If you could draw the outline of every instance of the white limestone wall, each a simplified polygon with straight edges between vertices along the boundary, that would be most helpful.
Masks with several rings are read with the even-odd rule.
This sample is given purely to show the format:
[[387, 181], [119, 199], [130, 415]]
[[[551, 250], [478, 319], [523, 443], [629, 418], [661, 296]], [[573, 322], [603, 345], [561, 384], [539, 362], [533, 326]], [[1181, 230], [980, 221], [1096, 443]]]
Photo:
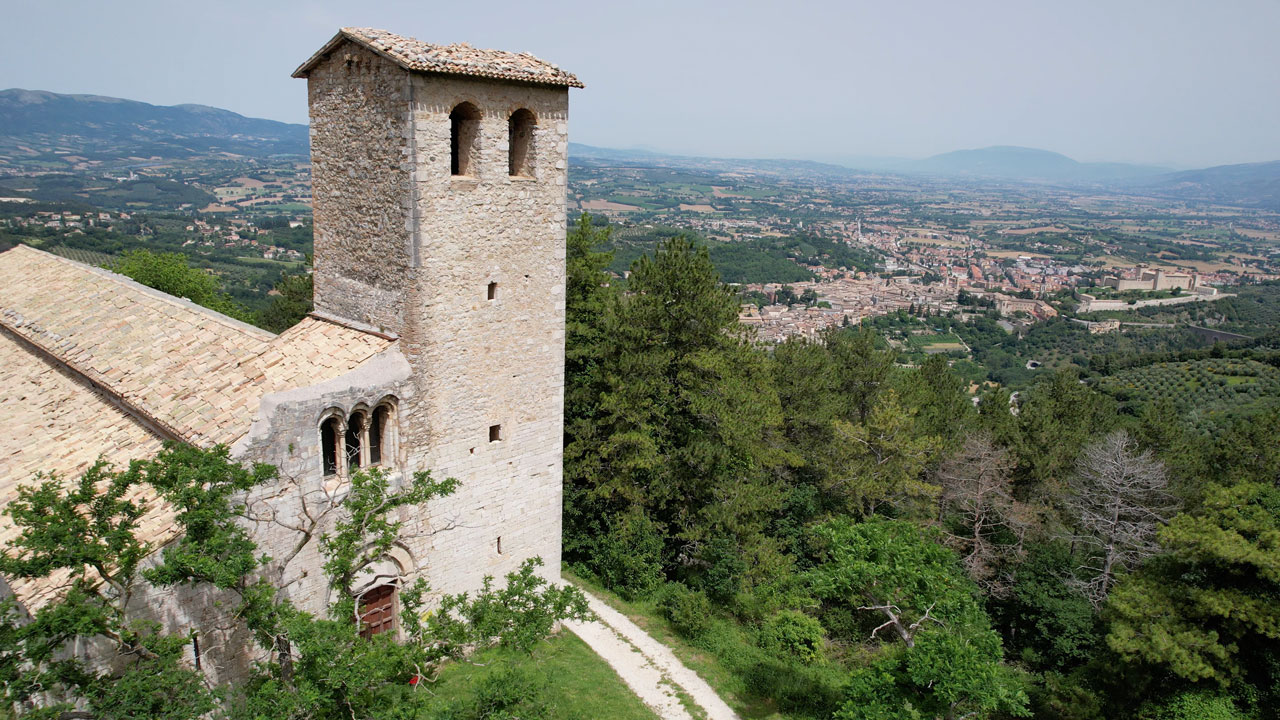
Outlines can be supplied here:
[[[452, 519], [462, 526], [433, 538], [426, 573], [434, 588], [476, 588], [485, 574], [503, 575], [534, 554], [544, 559], [546, 577], [559, 577], [561, 522], [561, 464], [563, 428], [565, 257], [567, 154], [567, 90], [453, 77], [414, 75], [412, 95], [413, 135], [414, 247], [417, 276], [401, 345], [420, 391], [402, 421], [411, 469], [421, 467], [461, 480], [459, 493], [432, 506], [432, 524]], [[463, 101], [475, 105], [481, 113], [477, 161], [468, 177], [450, 175], [450, 111]], [[508, 121], [518, 109], [532, 110], [537, 123], [532, 137], [532, 177], [510, 177], [508, 170]], [[501, 425], [501, 441], [489, 441], [489, 427]], [[490, 282], [498, 283], [495, 300], [486, 299]]]

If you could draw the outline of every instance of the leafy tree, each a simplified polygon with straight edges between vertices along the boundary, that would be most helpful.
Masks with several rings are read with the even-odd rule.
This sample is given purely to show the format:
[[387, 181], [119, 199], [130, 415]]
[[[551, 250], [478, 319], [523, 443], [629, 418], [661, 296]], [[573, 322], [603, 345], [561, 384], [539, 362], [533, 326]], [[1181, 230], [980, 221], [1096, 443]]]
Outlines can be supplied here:
[[182, 298], [242, 321], [252, 321], [251, 314], [223, 292], [216, 277], [199, 269], [190, 267], [186, 257], [180, 253], [156, 252], [145, 249], [125, 251], [111, 268], [115, 272], [125, 275], [140, 283], [174, 296]]
[[813, 591], [818, 598], [876, 614], [883, 622], [872, 631], [871, 640], [878, 640], [882, 631], [901, 642], [882, 643], [873, 662], [851, 674], [847, 702], [835, 717], [848, 720], [879, 719], [990, 717], [997, 713], [1026, 717], [1028, 700], [1016, 675], [1002, 665], [1002, 645], [976, 600], [976, 587], [962, 574], [954, 555], [907, 521], [877, 519], [859, 523], [839, 518], [822, 526], [818, 532], [825, 544], [824, 561], [809, 574]]
[[[404, 529], [389, 513], [453, 492], [454, 480], [436, 481], [419, 472], [402, 488], [392, 489], [384, 472], [354, 473], [350, 489], [304, 514], [310, 524], [293, 526], [299, 541], [285, 559], [262, 556], [244, 528], [244, 521], [270, 521], [270, 516], [255, 516], [253, 490], [280, 481], [272, 466], [245, 468], [231, 462], [225, 448], [206, 451], [183, 445], [168, 445], [154, 460], [136, 461], [120, 472], [97, 463], [73, 485], [48, 476], [37, 486], [23, 487], [7, 511], [19, 532], [0, 559], [0, 572], [16, 578], [42, 578], [56, 572], [72, 576], [66, 592], [24, 622], [11, 601], [0, 606], [0, 684], [6, 701], [28, 710], [31, 717], [70, 717], [83, 704], [94, 717], [197, 718], [221, 707], [230, 718], [391, 718], [413, 709], [412, 696], [391, 703], [414, 678], [429, 678], [442, 660], [495, 641], [527, 651], [561, 619], [586, 615], [585, 600], [575, 588], [551, 588], [534, 573], [540, 560], [530, 559], [497, 590], [488, 578], [477, 596], [445, 596], [437, 613], [424, 613], [425, 582], [402, 591], [403, 624], [409, 641], [399, 645], [386, 635], [364, 639], [354, 616], [353, 578], [384, 554]], [[229, 613], [268, 655], [242, 687], [210, 689], [201, 673], [180, 663], [188, 636], [165, 634], [158, 625], [136, 620], [126, 609], [144, 581], [156, 587], [184, 586], [223, 590], [236, 600]], [[316, 537], [327, 574], [341, 596], [330, 618], [318, 618], [295, 608], [282, 592], [283, 567]], [[171, 506], [180, 536], [162, 549], [153, 567], [140, 572], [141, 561], [158, 550], [137, 538], [138, 522], [148, 512], [148, 496]], [[105, 649], [91, 662], [66, 648], [77, 645]], [[317, 532], [325, 516], [333, 519], [331, 533]]]
[[294, 275], [286, 275], [275, 285], [274, 290], [278, 294], [272, 297], [269, 305], [258, 314], [257, 325], [277, 334], [295, 325], [313, 310], [313, 277], [309, 272]]
[[1148, 705], [1140, 713], [1139, 720], [1249, 720], [1249, 715], [1241, 711], [1230, 696], [1201, 691], [1184, 691], [1165, 701]]
[[781, 415], [766, 356], [753, 347], [737, 320], [737, 300], [732, 290], [720, 282], [704, 248], [697, 248], [683, 237], [667, 240], [651, 259], [644, 255], [633, 266], [626, 296], [615, 299], [615, 309], [608, 314], [602, 349], [586, 383], [595, 389], [590, 417], [576, 420], [566, 433], [566, 478], [571, 488], [566, 494], [574, 506], [570, 513], [570, 555], [590, 560], [601, 523], [639, 508], [656, 525], [665, 541], [664, 559], [671, 564], [677, 556], [695, 554], [699, 546], [717, 535], [736, 539], [753, 568], [766, 567], [778, 555], [763, 532], [768, 516], [778, 508], [780, 495], [769, 470], [787, 460], [780, 441]]
[[913, 412], [903, 407], [893, 392], [888, 390], [881, 398], [863, 424], [856, 425], [840, 420], [835, 423], [835, 445], [831, 453], [832, 471], [823, 489], [826, 500], [836, 512], [868, 516], [884, 503], [891, 503], [904, 510], [923, 513], [922, 504], [936, 497], [939, 489], [927, 480], [923, 471], [939, 452], [940, 442], [937, 437], [915, 435]]
[[1034, 670], [1068, 671], [1089, 661], [1101, 645], [1103, 627], [1091, 604], [1063, 580], [1075, 571], [1068, 545], [1056, 542], [1030, 545], [1027, 551], [1027, 560], [1013, 568], [1010, 591], [995, 604], [1001, 627], [1010, 651], [1018, 653], [1021, 661]]
[[1169, 399], [1161, 398], [1145, 407], [1131, 431], [1138, 445], [1151, 450], [1153, 454], [1161, 459], [1170, 475], [1170, 489], [1182, 502], [1194, 503], [1198, 501], [1203, 490], [1203, 478], [1211, 475], [1210, 450], [1202, 436], [1191, 431], [1182, 415]]
[[915, 371], [907, 372], [902, 393], [903, 403], [916, 411], [916, 426], [920, 434], [938, 437], [949, 449], [957, 444], [974, 419], [974, 408], [968, 397], [965, 381], [952, 371], [945, 356], [937, 354], [929, 356]]
[[615, 294], [606, 269], [612, 261], [613, 254], [598, 249], [610, 245], [610, 226], [597, 227], [589, 214], [583, 212], [574, 228], [567, 234], [566, 281], [566, 377], [568, 384], [566, 391], [566, 417], [572, 419], [589, 415], [592, 407], [591, 372], [601, 357], [607, 330], [605, 320]]
[[843, 403], [842, 416], [845, 420], [865, 422], [892, 369], [894, 356], [892, 351], [876, 349], [877, 334], [870, 328], [864, 327], [854, 331], [844, 330], [828, 331], [824, 339], [835, 364], [836, 380], [836, 389]]
[[1012, 412], [1011, 394], [1007, 389], [996, 387], [979, 395], [978, 416], [975, 423], [977, 428], [990, 434], [994, 443], [1010, 449], [1016, 448], [1020, 440], [1019, 417]]
[[[19, 487], [17, 499], [4, 510], [19, 532], [0, 557], [0, 572], [10, 578], [37, 579], [56, 574], [69, 576], [69, 585], [62, 596], [37, 609], [30, 622], [24, 622], [11, 599], [0, 605], [0, 673], [5, 701], [32, 716], [60, 717], [84, 700], [93, 712], [120, 717], [143, 717], [158, 712], [157, 698], [183, 698], [186, 703], [163, 712], [167, 717], [196, 717], [213, 708], [214, 697], [196, 672], [179, 664], [186, 638], [163, 635], [155, 624], [132, 618], [127, 610], [140, 580], [140, 563], [153, 549], [135, 536], [148, 505], [135, 493], [145, 464], [134, 462], [128, 470], [116, 472], [100, 461], [89, 468], [74, 484], [53, 475], [37, 475], [38, 485]], [[63, 650], [77, 641], [99, 643], [107, 649], [105, 670]]]
[[459, 484], [452, 478], [437, 482], [426, 472], [416, 472], [402, 488], [392, 491], [390, 475], [382, 468], [375, 467], [365, 472], [354, 473], [350, 479], [350, 487], [342, 503], [342, 514], [335, 522], [333, 531], [321, 536], [320, 548], [325, 572], [345, 601], [356, 599], [352, 586], [361, 572], [388, 554], [402, 535], [404, 521], [397, 510], [423, 505], [434, 498], [452, 494]]
[[1081, 383], [1075, 372], [1064, 370], [1055, 373], [1023, 393], [1018, 404], [1019, 437], [1015, 449], [1018, 460], [1017, 478], [1022, 486], [1023, 500], [1035, 495], [1052, 500], [1064, 491], [1067, 478], [1073, 473], [1077, 457], [1083, 447], [1097, 435], [1112, 429], [1117, 415], [1112, 401]]
[[778, 469], [785, 485], [784, 510], [771, 529], [774, 534], [785, 538], [797, 553], [801, 552], [803, 527], [828, 508], [823, 491], [834, 469], [835, 451], [839, 448], [836, 438], [836, 422], [843, 417], [846, 406], [839, 389], [835, 363], [827, 343], [800, 338], [792, 338], [774, 347], [773, 379], [780, 401], [785, 439], [794, 452], [789, 463]]
[[593, 548], [593, 554], [589, 568], [607, 585], [629, 599], [644, 596], [661, 584], [664, 578], [663, 562], [665, 542], [657, 527], [640, 508], [636, 507], [620, 514], [604, 518], [606, 532], [588, 545], [584, 542], [579, 545]]

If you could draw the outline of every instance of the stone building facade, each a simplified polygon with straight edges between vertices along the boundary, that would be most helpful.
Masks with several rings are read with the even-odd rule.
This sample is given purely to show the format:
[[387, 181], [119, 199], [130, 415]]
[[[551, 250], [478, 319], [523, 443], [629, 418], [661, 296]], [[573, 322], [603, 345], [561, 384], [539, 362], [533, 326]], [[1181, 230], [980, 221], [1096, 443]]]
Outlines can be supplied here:
[[1188, 273], [1167, 272], [1163, 269], [1158, 268], [1153, 270], [1147, 269], [1141, 270], [1136, 277], [1107, 277], [1103, 279], [1103, 285], [1122, 291], [1132, 290], [1149, 291], [1158, 291], [1171, 290], [1176, 288], [1191, 291], [1198, 291], [1201, 286], [1199, 274]]
[[[298, 526], [316, 522], [317, 538], [338, 516], [317, 512], [339, 502], [352, 471], [382, 466], [398, 483], [420, 469], [461, 481], [455, 494], [406, 511], [403, 541], [358, 583], [363, 612], [382, 619], [395, 607], [397, 587], [422, 577], [438, 592], [473, 591], [487, 575], [500, 576], [538, 555], [550, 580], [559, 576], [561, 526], [568, 89], [582, 86], [573, 75], [529, 55], [425, 43], [378, 30], [345, 28], [294, 73], [307, 80], [310, 105], [315, 236], [315, 313], [277, 337], [106, 272], [22, 247], [0, 254], [0, 268], [31, 279], [0, 290], [0, 407], [32, 404], [30, 394], [46, 394], [45, 412], [17, 415], [31, 425], [9, 435], [60, 433], [58, 446], [0, 440], [0, 502], [9, 502], [37, 468], [75, 477], [100, 453], [102, 437], [123, 438], [103, 456], [116, 464], [154, 453], [162, 440], [228, 445], [236, 459], [272, 463], [281, 469], [281, 484], [256, 490], [246, 501], [259, 519], [251, 530], [266, 554], [283, 559], [273, 569], [288, 596], [303, 609], [322, 614], [333, 599], [314, 539], [293, 555]], [[204, 666], [231, 677], [250, 659], [230, 650], [248, 644], [223, 632], [218, 598], [182, 590], [139, 596], [138, 613], [157, 617], [173, 630], [206, 634]], [[0, 586], [31, 611], [56, 596], [65, 578]], [[159, 545], [172, 538], [172, 525], [157, 506], [144, 522], [149, 539]], [[60, 416], [71, 405], [92, 418]], [[58, 383], [31, 381], [35, 375], [57, 377]], [[15, 529], [0, 526], [0, 542]]]
[[543, 557], [547, 574], [557, 577], [560, 558], [563, 412], [568, 87], [581, 85], [571, 76], [525, 55], [496, 64], [486, 52], [459, 46], [452, 52], [508, 72], [508, 78], [418, 71], [414, 61], [429, 54], [421, 43], [373, 30], [345, 30], [294, 74], [307, 79], [311, 116], [316, 239], [315, 312], [394, 334], [409, 376], [383, 392], [398, 398], [400, 460], [407, 469], [430, 468], [436, 475], [459, 478], [460, 491], [432, 506], [429, 525], [456, 524], [456, 529], [433, 536], [424, 570], [433, 587], [472, 589], [483, 573], [502, 574], [532, 555]]

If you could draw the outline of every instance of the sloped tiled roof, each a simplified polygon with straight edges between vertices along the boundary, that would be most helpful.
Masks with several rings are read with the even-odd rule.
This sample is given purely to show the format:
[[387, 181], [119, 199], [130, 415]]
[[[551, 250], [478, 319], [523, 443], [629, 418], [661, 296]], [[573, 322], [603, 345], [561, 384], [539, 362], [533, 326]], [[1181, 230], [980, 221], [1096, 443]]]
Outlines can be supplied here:
[[[315, 384], [343, 375], [390, 346], [395, 340], [311, 317], [277, 336], [143, 286], [121, 276], [20, 245], [0, 255], [0, 387], [0, 508], [15, 500], [18, 486], [36, 482], [36, 472], [52, 472], [73, 481], [99, 457], [121, 468], [131, 459], [155, 455], [166, 438], [177, 438], [203, 447], [233, 443], [249, 431], [262, 395]], [[35, 581], [13, 581], [11, 588], [31, 610], [57, 595], [67, 573]], [[141, 522], [139, 537], [157, 545], [175, 536], [170, 513], [155, 503]], [[13, 538], [15, 529], [0, 517], [0, 546]]]
[[573, 75], [530, 54], [475, 48], [465, 43], [446, 45], [435, 45], [374, 28], [342, 28], [338, 34], [294, 72], [293, 77], [306, 77], [313, 67], [346, 39], [365, 47], [412, 71], [473, 76], [545, 85], [583, 88], [583, 84]]
[[15, 333], [136, 409], [174, 436], [197, 445], [232, 444], [247, 432], [259, 399], [266, 393], [318, 383], [342, 375], [389, 346], [389, 339], [309, 317], [279, 337], [180, 299], [149, 289], [121, 276], [20, 245], [0, 255], [0, 268], [7, 280], [0, 287], [0, 327]]
[[[162, 446], [161, 438], [136, 419], [89, 386], [83, 379], [54, 365], [6, 333], [0, 332], [0, 410], [4, 431], [0, 433], [0, 505], [6, 506], [16, 498], [19, 485], [37, 485], [37, 472], [52, 473], [65, 480], [76, 480], [98, 457], [117, 467], [125, 467], [130, 460], [154, 455]], [[12, 591], [32, 610], [47, 602], [70, 577], [70, 573], [60, 572], [49, 578], [10, 581]], [[172, 514], [157, 506], [142, 519], [139, 535], [149, 541], [164, 542], [172, 537]], [[0, 518], [0, 547], [17, 536], [17, 529], [5, 518]]]

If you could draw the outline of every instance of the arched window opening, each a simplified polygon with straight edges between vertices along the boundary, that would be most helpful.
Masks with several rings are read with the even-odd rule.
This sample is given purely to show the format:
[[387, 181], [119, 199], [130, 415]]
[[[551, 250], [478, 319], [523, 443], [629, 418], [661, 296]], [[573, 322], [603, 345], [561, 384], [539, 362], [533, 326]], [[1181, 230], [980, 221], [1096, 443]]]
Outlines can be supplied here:
[[533, 175], [532, 165], [533, 157], [533, 137], [536, 124], [536, 119], [532, 112], [526, 109], [519, 109], [512, 114], [509, 120], [509, 172], [510, 176], [530, 177]]
[[369, 428], [369, 460], [371, 464], [377, 465], [382, 463], [383, 459], [384, 449], [388, 444], [386, 440], [389, 424], [391, 408], [386, 405], [380, 405], [372, 412]]
[[334, 475], [338, 472], [339, 464], [339, 440], [341, 436], [340, 423], [338, 417], [329, 417], [321, 423], [321, 436], [323, 471], [326, 476]]
[[359, 615], [359, 630], [362, 637], [369, 638], [375, 635], [395, 630], [395, 614], [396, 586], [391, 584], [377, 586], [369, 589], [360, 595], [358, 599]]
[[344, 440], [347, 468], [349, 472], [357, 470], [361, 465], [362, 438], [364, 427], [364, 416], [361, 412], [351, 416], [348, 422]]
[[476, 107], [470, 103], [464, 102], [455, 107], [450, 114], [451, 131], [450, 135], [451, 149], [451, 174], [455, 176], [473, 175], [477, 163], [480, 114]]

